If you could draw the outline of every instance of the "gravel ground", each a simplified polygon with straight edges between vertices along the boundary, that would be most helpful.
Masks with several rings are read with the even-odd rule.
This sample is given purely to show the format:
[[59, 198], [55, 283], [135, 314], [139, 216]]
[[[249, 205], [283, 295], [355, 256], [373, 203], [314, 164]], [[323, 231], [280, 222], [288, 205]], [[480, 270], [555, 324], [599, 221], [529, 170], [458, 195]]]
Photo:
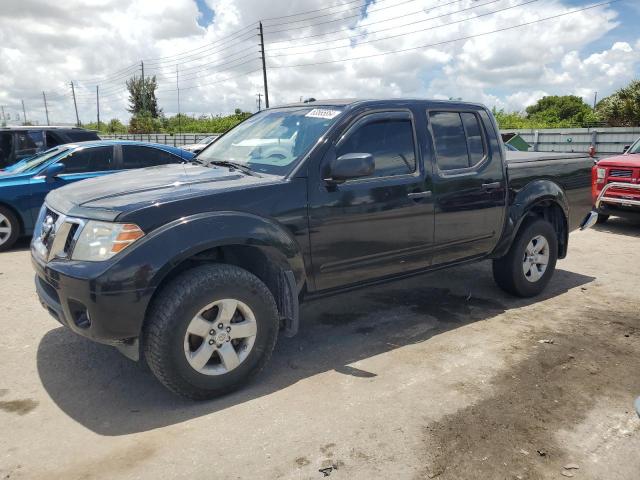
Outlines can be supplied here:
[[339, 479], [517, 479], [564, 478], [616, 480], [640, 478], [640, 423], [631, 404], [640, 391], [640, 335], [638, 279], [640, 225], [613, 218], [608, 224], [571, 235], [569, 257], [562, 261], [545, 295], [532, 301], [510, 298], [493, 285], [489, 263], [466, 266], [305, 304], [300, 335], [292, 339], [281, 338], [269, 368], [244, 390], [212, 402], [194, 403], [178, 399], [163, 389], [145, 368], [126, 359], [111, 348], [91, 343], [59, 326], [36, 301], [27, 245], [0, 255], [0, 479], [140, 479], [175, 478], [206, 479], [314, 479], [328, 477]]

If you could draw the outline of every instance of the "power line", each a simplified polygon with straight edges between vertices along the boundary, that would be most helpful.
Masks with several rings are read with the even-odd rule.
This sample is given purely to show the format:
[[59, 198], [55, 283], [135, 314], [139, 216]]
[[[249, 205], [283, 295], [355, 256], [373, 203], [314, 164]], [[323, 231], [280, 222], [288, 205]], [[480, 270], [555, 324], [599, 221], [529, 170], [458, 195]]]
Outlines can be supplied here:
[[[347, 40], [363, 36], [367, 36], [390, 30], [394, 30], [412, 25], [426, 22], [432, 20], [449, 16], [499, 2], [503, 0], [492, 0], [482, 4], [478, 4], [452, 12], [430, 17], [404, 24], [365, 33], [352, 35], [335, 39], [285, 47], [280, 47], [272, 50], [276, 51], [325, 44], [338, 41]], [[487, 14], [483, 14], [452, 22], [412, 32], [405, 32], [404, 34], [387, 37], [373, 39], [357, 43], [358, 45], [405, 35], [443, 27], [489, 15], [520, 6], [533, 2], [527, 2], [521, 4], [494, 11]], [[421, 12], [414, 12], [414, 13], [370, 23], [381, 23], [406, 17]], [[271, 55], [268, 57], [273, 57], [300, 54], [298, 53]], [[459, 2], [459, 0], [443, 5], [444, 6]], [[343, 47], [332, 47], [329, 49], [338, 48], [345, 48]], [[320, 49], [316, 51], [327, 50], [325, 49]]]
[[[246, 48], [244, 52], [238, 52], [229, 56], [230, 57], [225, 57], [225, 61], [219, 63], [211, 62], [207, 62], [192, 66], [193, 67], [186, 67], [181, 70], [181, 72], [189, 72], [193, 70], [195, 71], [190, 73], [194, 73], [197, 71], [203, 71], [207, 69], [215, 68], [227, 65], [240, 60], [256, 55], [255, 51], [246, 54]], [[167, 75], [161, 70], [155, 70], [166, 77], [172, 76], [174, 74]], [[237, 58], [229, 60], [229, 58], [241, 53], [245, 54]], [[207, 67], [204, 69], [201, 67]]]
[[[338, 13], [345, 13], [351, 10], [361, 10], [363, 7], [349, 8], [343, 12], [338, 12], [325, 14], [312, 17], [305, 19], [291, 21], [268, 25], [268, 27], [274, 27], [288, 25], [295, 23], [305, 22], [319, 18], [336, 15]], [[391, 8], [395, 8], [399, 6], [417, 1], [418, 0], [404, 0], [402, 2], [384, 7], [367, 10], [367, 13], [373, 13]], [[358, 13], [356, 14], [332, 20], [322, 22], [318, 22], [310, 26], [315, 26], [327, 23], [344, 20], [357, 17], [360, 18], [363, 13]], [[297, 26], [290, 29], [282, 30], [277, 30], [272, 33], [276, 33], [282, 31], [304, 28], [309, 28], [309, 26]]]
[[[245, 77], [254, 73], [261, 71], [262, 69], [258, 68], [260, 69], [256, 69], [222, 79], [217, 80], [217, 81], [205, 84], [200, 84], [188, 87], [180, 87], [180, 91], [196, 88], [214, 85], [230, 80], [241, 77]], [[176, 89], [169, 89], [165, 90], [158, 90], [157, 93], [165, 93], [176, 92]]]
[[391, 51], [343, 59], [331, 60], [317, 62], [289, 65], [276, 65], [269, 68], [289, 68], [322, 65], [377, 57], [432, 47], [489, 35], [518, 28], [569, 15], [596, 8], [601, 6], [608, 5], [618, 2], [622, 0], [611, 0], [604, 2], [548, 17], [503, 28], [481, 33], [444, 41], [407, 48]]
[[[362, 0], [352, 0], [338, 5], [334, 5], [313, 10], [311, 10], [294, 14], [280, 16], [267, 18], [266, 18], [261, 21], [265, 22], [276, 19], [287, 18], [295, 16], [305, 15], [311, 13], [313, 13], [339, 7], [345, 6], [352, 3], [358, 3]], [[358, 8], [366, 7], [369, 4], [366, 2], [358, 6]], [[378, 4], [386, 0], [380, 0]]]
[[[344, 27], [336, 30], [326, 31], [320, 33], [290, 38], [283, 40], [270, 41], [268, 45], [272, 45], [282, 43], [289, 43], [294, 41], [327, 36], [336, 33], [341, 33], [345, 31]], [[385, 19], [367, 23], [360, 24], [356, 27], [361, 28], [379, 24], [424, 12], [424, 10], [421, 10], [394, 17], [386, 18]], [[451, 5], [455, 3], [459, 3], [463, 0], [454, 0], [447, 3], [434, 6], [431, 9], [433, 10]], [[445, 15], [452, 15], [458, 12], [451, 12]], [[267, 31], [267, 33], [271, 34], [276, 32]], [[278, 49], [284, 48], [286, 47], [278, 47]]]
[[158, 60], [169, 60], [175, 63], [175, 58], [192, 52], [197, 50], [209, 48], [210, 47], [225, 40], [231, 39], [233, 37], [238, 36], [242, 32], [251, 28], [257, 27], [257, 21], [255, 21], [248, 25], [233, 33], [215, 40], [205, 45], [176, 54], [162, 57], [149, 58], [146, 60], [150, 63], [154, 63]]
[[[247, 42], [257, 35], [257, 28], [255, 32], [247, 32], [245, 38], [240, 38], [235, 43], [228, 45], [213, 46], [206, 50], [181, 57], [174, 60], [167, 60], [159, 62], [150, 62], [149, 64], [154, 68], [161, 68], [165, 65], [185, 64], [193, 62], [211, 55], [229, 50], [239, 46], [246, 45]], [[195, 57], [192, 60], [191, 57]]]
[[[188, 75], [184, 75], [180, 74], [180, 81], [197, 80], [206, 77], [202, 75], [198, 75], [202, 72], [209, 70], [217, 65], [211, 66], [196, 72], [192, 72]], [[257, 54], [253, 53], [251, 55], [253, 58], [243, 62], [237, 63], [231, 67], [216, 71], [216, 74], [232, 70], [237, 68], [260, 60], [260, 58]], [[107, 97], [120, 96], [123, 94], [129, 94], [125, 86], [122, 87], [117, 89], [112, 89], [106, 92], [101, 90], [101, 98]], [[78, 98], [88, 99], [94, 96], [88, 91], [82, 94], [83, 95], [77, 94]], [[173, 76], [171, 77], [167, 77], [167, 80], [174, 81], [177, 77]], [[194, 86], [190, 86], [188, 87], [181, 87], [181, 89], [194, 88]], [[162, 91], [168, 91], [167, 89]]]
[[[432, 30], [449, 26], [492, 15], [506, 11], [540, 1], [541, 0], [529, 0], [519, 4], [470, 17], [419, 30], [368, 40], [362, 41], [356, 45], [359, 45], [391, 39]], [[352, 48], [352, 45], [345, 45], [341, 46], [334, 46], [325, 48], [317, 49], [312, 52], [298, 52], [285, 54], [269, 55], [269, 58], [293, 55], [299, 55], [343, 48]], [[446, 14], [410, 23], [402, 26], [407, 26], [413, 24], [435, 19], [449, 14]], [[490, 2], [465, 9], [466, 11], [480, 6], [484, 6], [501, 1], [502, 0], [491, 0]], [[304, 47], [309, 45], [300, 45]], [[401, 27], [393, 27], [397, 28]]]

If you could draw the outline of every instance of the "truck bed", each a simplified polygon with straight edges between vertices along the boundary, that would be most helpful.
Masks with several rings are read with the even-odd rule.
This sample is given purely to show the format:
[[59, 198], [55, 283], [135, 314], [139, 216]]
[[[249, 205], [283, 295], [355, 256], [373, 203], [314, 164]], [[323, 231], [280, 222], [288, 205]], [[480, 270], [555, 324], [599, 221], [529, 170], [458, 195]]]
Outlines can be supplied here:
[[565, 193], [569, 204], [569, 227], [572, 231], [577, 228], [584, 217], [591, 209], [591, 170], [594, 164], [593, 160], [588, 154], [572, 153], [537, 152], [520, 152], [506, 151], [506, 164], [509, 187], [513, 191], [518, 191], [529, 183], [542, 179], [551, 180], [561, 186]]

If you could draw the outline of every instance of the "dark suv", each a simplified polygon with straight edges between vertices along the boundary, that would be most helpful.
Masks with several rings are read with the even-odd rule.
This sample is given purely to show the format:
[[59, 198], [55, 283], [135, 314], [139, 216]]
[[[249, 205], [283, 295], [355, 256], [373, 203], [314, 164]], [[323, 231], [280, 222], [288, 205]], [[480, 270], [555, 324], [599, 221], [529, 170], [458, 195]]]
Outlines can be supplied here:
[[36, 126], [21, 126], [19, 127], [4, 127], [0, 128], [0, 169], [11, 165], [25, 158], [55, 146], [67, 143], [96, 140], [101, 140], [95, 132], [76, 127]]

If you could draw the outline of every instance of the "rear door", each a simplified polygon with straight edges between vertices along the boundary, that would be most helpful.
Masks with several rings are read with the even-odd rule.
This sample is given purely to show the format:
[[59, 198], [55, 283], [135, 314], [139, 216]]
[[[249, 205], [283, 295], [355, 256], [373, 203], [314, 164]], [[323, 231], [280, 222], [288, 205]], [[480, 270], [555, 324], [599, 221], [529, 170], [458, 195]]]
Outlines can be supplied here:
[[452, 262], [489, 253], [495, 246], [502, 232], [506, 200], [506, 184], [501, 150], [493, 123], [485, 110], [464, 107], [457, 109], [436, 108], [427, 112], [430, 132], [432, 136], [435, 150], [434, 187], [435, 209], [435, 246], [433, 260], [434, 265]]

